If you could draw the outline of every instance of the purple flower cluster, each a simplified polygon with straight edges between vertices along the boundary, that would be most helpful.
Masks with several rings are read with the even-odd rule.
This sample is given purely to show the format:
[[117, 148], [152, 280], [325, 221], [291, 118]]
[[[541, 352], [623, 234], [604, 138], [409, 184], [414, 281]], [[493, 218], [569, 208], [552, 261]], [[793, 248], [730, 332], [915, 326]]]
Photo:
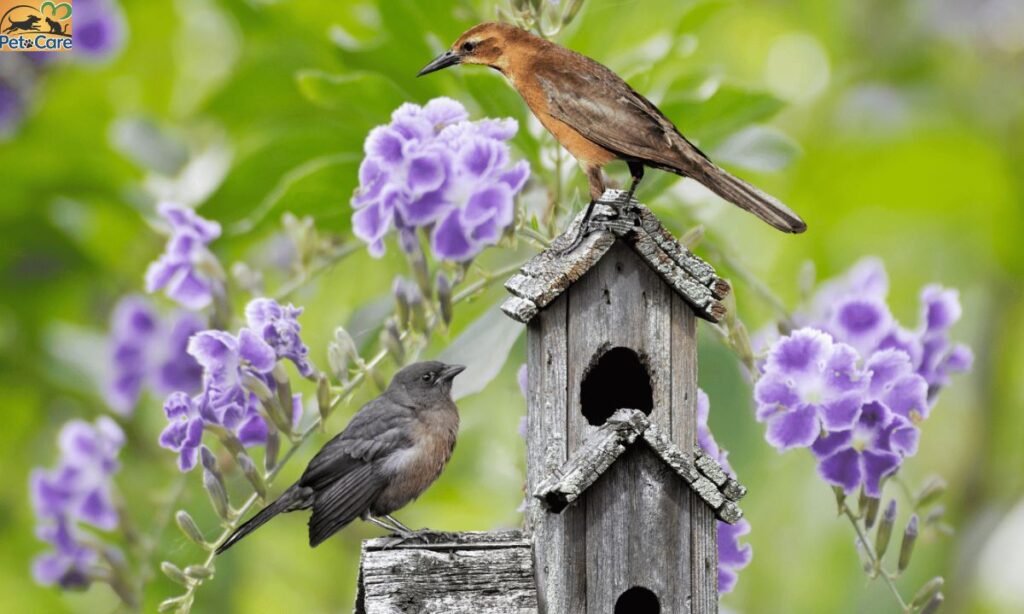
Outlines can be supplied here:
[[84, 524], [104, 530], [116, 529], [119, 518], [112, 496], [112, 476], [119, 468], [117, 457], [124, 442], [124, 434], [118, 425], [108, 417], [101, 417], [93, 425], [77, 419], [66, 423], [59, 434], [58, 441], [61, 457], [57, 467], [49, 470], [38, 468], [30, 474], [30, 494], [38, 521], [37, 536], [54, 549], [37, 557], [33, 563], [32, 572], [36, 582], [46, 586], [56, 584], [64, 588], [84, 588], [90, 583], [92, 567], [98, 558], [94, 543], [86, 541], [79, 525]]
[[[269, 428], [260, 412], [262, 402], [251, 388], [254, 383], [274, 392], [278, 386], [271, 374], [278, 360], [291, 360], [304, 375], [313, 376], [314, 370], [307, 358], [308, 350], [299, 337], [300, 326], [295, 318], [303, 311], [290, 305], [283, 307], [270, 299], [262, 298], [251, 301], [246, 309], [249, 326], [241, 329], [237, 335], [218, 330], [201, 331], [189, 340], [188, 352], [203, 368], [203, 389], [196, 397], [180, 391], [172, 393], [165, 402], [164, 411], [169, 423], [159, 437], [160, 445], [179, 454], [179, 469], [189, 471], [196, 465], [204, 429], [208, 427], [219, 427], [233, 433], [244, 446], [249, 447], [266, 443]], [[290, 409], [292, 424], [297, 423], [302, 408], [300, 395], [294, 395]]]
[[146, 273], [146, 290], [151, 293], [161, 290], [170, 298], [188, 309], [199, 310], [210, 304], [221, 282], [212, 271], [220, 268], [215, 258], [206, 246], [221, 235], [221, 228], [218, 223], [204, 219], [189, 208], [171, 203], [163, 203], [157, 208], [160, 215], [169, 223], [171, 235], [166, 244], [165, 251], [160, 258], [151, 264]]
[[468, 114], [461, 104], [448, 98], [435, 98], [422, 107], [407, 102], [393, 112], [391, 123], [371, 130], [364, 145], [366, 155], [359, 170], [360, 185], [353, 199], [353, 229], [356, 236], [368, 243], [371, 254], [378, 256], [384, 253], [384, 237], [393, 228], [402, 236], [401, 244], [406, 247], [417, 227], [429, 230], [432, 250], [437, 258], [458, 261], [470, 260], [487, 246], [496, 244], [502, 233], [514, 220], [514, 197], [523, 187], [530, 174], [529, 164], [523, 160], [511, 166], [508, 141], [519, 130], [515, 119], [468, 121]]
[[146, 299], [136, 296], [127, 296], [119, 301], [112, 312], [109, 339], [109, 348], [112, 373], [106, 388], [107, 402], [116, 413], [126, 415], [133, 411], [143, 391], [149, 389], [162, 396], [178, 390], [194, 393], [200, 389], [202, 370], [199, 364], [186, 352], [188, 340], [192, 335], [206, 328], [202, 318], [190, 312], [182, 312], [170, 318], [162, 318]]
[[795, 318], [802, 327], [772, 343], [755, 388], [758, 420], [767, 424], [766, 441], [781, 451], [808, 446], [819, 460], [818, 471], [825, 481], [850, 493], [862, 486], [868, 496], [879, 497], [882, 479], [896, 471], [903, 459], [916, 453], [920, 422], [928, 417], [937, 392], [948, 382], [949, 374], [968, 370], [972, 356], [967, 346], [951, 344], [949, 330], [961, 315], [957, 292], [930, 285], [921, 293], [922, 319], [916, 330], [905, 329], [894, 319], [885, 301], [889, 282], [879, 261], [871, 259], [860, 262], [841, 278], [822, 285], [808, 310]]
[[[720, 594], [731, 592], [734, 588], [738, 578], [738, 572], [748, 565], [752, 559], [752, 547], [748, 544], [740, 545], [739, 538], [750, 533], [751, 526], [745, 518], [732, 525], [718, 520], [717, 533], [718, 559], [718, 590]], [[706, 454], [716, 459], [729, 476], [736, 476], [727, 459], [728, 455], [727, 451], [719, 447], [708, 426], [710, 407], [709, 399], [703, 390], [698, 390], [697, 405], [697, 442]]]
[[114, 0], [77, 0], [74, 4], [73, 53], [76, 58], [82, 57], [92, 60], [106, 59], [117, 53], [123, 44], [126, 37], [125, 21], [119, 4]]

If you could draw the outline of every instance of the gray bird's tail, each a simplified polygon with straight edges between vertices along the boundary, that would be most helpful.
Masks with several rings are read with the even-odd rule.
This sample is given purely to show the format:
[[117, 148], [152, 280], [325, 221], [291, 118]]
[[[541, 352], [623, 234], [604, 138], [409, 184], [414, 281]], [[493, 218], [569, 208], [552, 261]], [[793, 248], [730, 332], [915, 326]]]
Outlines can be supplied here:
[[216, 550], [216, 554], [220, 554], [276, 516], [281, 513], [309, 507], [308, 497], [303, 488], [297, 485], [293, 485], [274, 501], [265, 507], [253, 517], [235, 530]]
[[777, 229], [789, 233], [802, 233], [807, 229], [806, 224], [799, 216], [780, 201], [705, 159], [700, 159], [698, 169], [686, 172], [724, 199], [755, 215]]

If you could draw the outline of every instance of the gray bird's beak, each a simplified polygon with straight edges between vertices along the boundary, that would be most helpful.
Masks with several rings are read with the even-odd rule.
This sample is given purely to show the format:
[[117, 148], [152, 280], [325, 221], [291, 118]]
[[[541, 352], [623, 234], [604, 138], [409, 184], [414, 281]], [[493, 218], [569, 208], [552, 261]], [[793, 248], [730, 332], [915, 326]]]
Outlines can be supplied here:
[[440, 372], [439, 377], [439, 381], [445, 382], [451, 380], [460, 373], [464, 371], [466, 367], [462, 365], [449, 365]]
[[423, 76], [430, 73], [461, 63], [461, 57], [449, 49], [438, 56], [417, 73], [417, 77]]

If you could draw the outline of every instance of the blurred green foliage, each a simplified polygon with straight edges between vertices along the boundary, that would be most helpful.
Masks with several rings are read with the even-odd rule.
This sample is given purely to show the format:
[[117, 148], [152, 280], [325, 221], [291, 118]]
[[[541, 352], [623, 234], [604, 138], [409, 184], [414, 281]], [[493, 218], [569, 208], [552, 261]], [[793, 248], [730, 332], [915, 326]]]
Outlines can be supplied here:
[[[936, 573], [947, 577], [948, 611], [995, 612], [1024, 607], [1020, 586], [999, 586], [985, 557], [993, 531], [1024, 492], [1024, 295], [1024, 40], [989, 35], [981, 26], [950, 27], [981, 0], [923, 1], [586, 0], [579, 16], [557, 40], [609, 65], [658, 102], [688, 136], [794, 207], [810, 224], [806, 236], [783, 236], [722, 203], [706, 202], [673, 177], [654, 172], [639, 193], [677, 233], [703, 222], [709, 237], [792, 304], [798, 300], [797, 271], [809, 259], [823, 278], [844, 269], [864, 254], [879, 254], [889, 266], [894, 311], [905, 324], [914, 324], [918, 288], [932, 280], [961, 289], [965, 316], [957, 331], [979, 357], [973, 372], [952, 385], [924, 429], [921, 453], [905, 467], [912, 482], [936, 471], [947, 478], [950, 537], [923, 535], [908, 577], [899, 581], [907, 594]], [[402, 101], [423, 102], [442, 93], [466, 103], [473, 115], [515, 116], [523, 126], [513, 145], [533, 163], [537, 182], [557, 186], [551, 138], [541, 133], [514, 92], [488, 70], [457, 69], [415, 80], [414, 73], [467, 26], [495, 16], [494, 2], [462, 0], [309, 1], [238, 0], [124, 2], [131, 36], [123, 54], [106, 65], [54, 65], [34, 93], [34, 108], [13, 139], [0, 143], [4, 240], [0, 245], [0, 377], [5, 419], [0, 438], [8, 478], [0, 486], [0, 589], [8, 612], [110, 612], [117, 600], [104, 585], [83, 594], [64, 594], [32, 585], [27, 566], [37, 550], [26, 492], [28, 470], [54, 461], [54, 436], [65, 419], [105, 413], [94, 379], [98, 343], [114, 300], [141, 287], [142, 273], [163, 243], [149, 225], [156, 193], [204, 202], [201, 212], [226, 226], [214, 249], [225, 263], [273, 264], [284, 211], [313, 216], [320, 231], [346, 236], [363, 137]], [[745, 503], [755, 558], [724, 605], [751, 612], [879, 612], [892, 607], [881, 583], [865, 584], [847, 527], [836, 519], [831, 491], [817, 479], [810, 454], [778, 455], [764, 443], [736, 359], [710, 334], [703, 334], [699, 380], [712, 399], [712, 427], [750, 491]], [[304, 516], [291, 514], [218, 561], [216, 579], [199, 590], [194, 612], [340, 611], [351, 607], [360, 541], [377, 532], [360, 522], [315, 551], [306, 548]], [[451, 467], [423, 498], [400, 515], [407, 524], [458, 530], [516, 526], [523, 471], [523, 445], [515, 428], [525, 409], [513, 376], [524, 355], [521, 339], [503, 370], [485, 391], [462, 401], [463, 429]], [[178, 476], [170, 453], [153, 446], [164, 421], [157, 399], [147, 399], [126, 426], [129, 441], [119, 482], [132, 520], [143, 533], [161, 528], [170, 491], [212, 535], [216, 522], [194, 475]], [[304, 335], [322, 369], [331, 331], [385, 296], [404, 264], [393, 248], [382, 261], [358, 252], [291, 296], [305, 308]], [[156, 534], [145, 610], [177, 591], [154, 568], [164, 558], [183, 566], [202, 556], [172, 525]], [[741, 281], [737, 289], [739, 312], [753, 331], [773, 314]], [[502, 295], [494, 289], [456, 312], [451, 339]], [[581, 174], [570, 169], [562, 200], [577, 207], [586, 192]], [[326, 426], [334, 434], [374, 388], [366, 385]], [[294, 479], [326, 433], [302, 450], [277, 485]], [[487, 267], [510, 260], [493, 249], [481, 259]], [[267, 275], [270, 290], [289, 280], [287, 272]], [[442, 338], [426, 354], [436, 356], [447, 342]]]

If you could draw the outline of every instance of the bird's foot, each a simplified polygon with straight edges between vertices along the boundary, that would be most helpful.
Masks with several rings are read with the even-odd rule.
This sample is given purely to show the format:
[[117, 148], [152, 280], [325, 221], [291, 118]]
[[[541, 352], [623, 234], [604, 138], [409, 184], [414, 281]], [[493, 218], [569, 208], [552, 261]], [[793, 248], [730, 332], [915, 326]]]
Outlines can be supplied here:
[[423, 528], [414, 531], [402, 532], [396, 533], [381, 539], [385, 541], [380, 547], [385, 550], [394, 548], [401, 545], [412, 544], [427, 545], [454, 541], [458, 538], [457, 533], [444, 531], [437, 531], [427, 528]]

